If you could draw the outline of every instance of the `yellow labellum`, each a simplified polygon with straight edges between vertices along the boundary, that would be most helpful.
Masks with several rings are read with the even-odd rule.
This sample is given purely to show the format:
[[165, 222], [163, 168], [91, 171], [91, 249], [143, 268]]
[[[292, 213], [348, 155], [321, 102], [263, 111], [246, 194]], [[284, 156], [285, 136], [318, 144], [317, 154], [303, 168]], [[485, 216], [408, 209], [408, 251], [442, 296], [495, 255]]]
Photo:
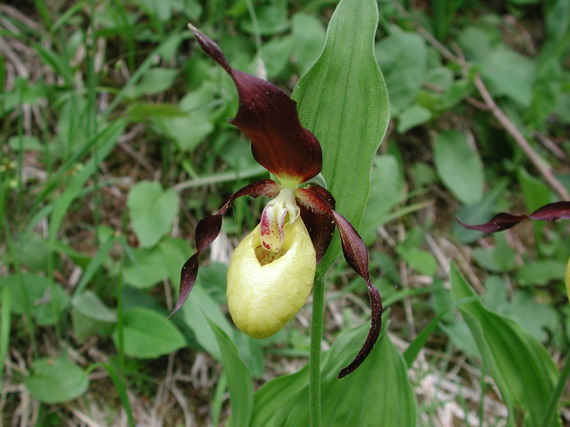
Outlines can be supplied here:
[[260, 225], [256, 227], [251, 233], [242, 240], [232, 255], [227, 277], [227, 291], [229, 311], [235, 324], [241, 330], [256, 339], [269, 337], [282, 328], [300, 309], [305, 303], [312, 289], [316, 267], [316, 253], [303, 221], [299, 218], [291, 224], [285, 224], [283, 245], [278, 253], [271, 253], [261, 247]]

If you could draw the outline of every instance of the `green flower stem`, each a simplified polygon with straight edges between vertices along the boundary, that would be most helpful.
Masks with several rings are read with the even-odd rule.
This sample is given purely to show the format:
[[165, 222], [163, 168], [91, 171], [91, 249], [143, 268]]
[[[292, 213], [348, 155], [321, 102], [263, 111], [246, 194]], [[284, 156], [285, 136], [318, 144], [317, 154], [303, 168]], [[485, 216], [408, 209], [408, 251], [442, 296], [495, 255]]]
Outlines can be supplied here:
[[554, 424], [555, 418], [559, 413], [556, 408], [560, 399], [564, 389], [570, 377], [570, 356], [568, 356], [565, 362], [565, 364], [562, 370], [557, 384], [551, 396], [545, 412], [545, 417], [541, 425], [546, 427]]
[[310, 427], [321, 427], [321, 370], [320, 366], [321, 356], [321, 341], [323, 333], [324, 292], [324, 273], [318, 271], [315, 280], [313, 290], [312, 316], [311, 333], [310, 359], [309, 363], [310, 375], [309, 393], [310, 395]]

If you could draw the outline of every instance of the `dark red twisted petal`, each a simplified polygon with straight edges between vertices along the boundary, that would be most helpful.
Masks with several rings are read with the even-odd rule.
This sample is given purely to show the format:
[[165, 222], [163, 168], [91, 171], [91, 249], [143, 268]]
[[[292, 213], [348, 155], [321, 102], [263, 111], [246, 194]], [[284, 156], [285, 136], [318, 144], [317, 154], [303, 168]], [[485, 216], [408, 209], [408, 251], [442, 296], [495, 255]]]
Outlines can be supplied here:
[[[301, 217], [308, 231], [316, 251], [317, 263], [320, 262], [332, 239], [335, 227], [334, 217], [329, 209], [315, 209], [308, 205], [304, 204], [298, 199], [298, 206], [300, 207]], [[319, 186], [314, 185], [306, 188], [306, 189], [320, 194], [333, 210], [335, 206], [335, 201], [331, 194], [323, 188]]]
[[198, 260], [201, 252], [207, 248], [217, 237], [221, 229], [222, 221], [222, 217], [228, 210], [235, 199], [247, 195], [255, 198], [260, 196], [275, 197], [279, 194], [279, 186], [272, 180], [267, 179], [254, 182], [244, 187], [231, 195], [221, 208], [214, 214], [206, 217], [199, 221], [196, 230], [195, 239], [197, 251], [193, 256], [188, 259], [182, 268], [181, 273], [181, 279], [179, 297], [177, 302], [169, 317], [169, 319], [180, 309], [187, 299], [195, 283], [199, 265]]
[[322, 154], [320, 144], [311, 132], [302, 127], [298, 115], [295, 102], [283, 91], [271, 83], [261, 79], [231, 68], [218, 45], [194, 27], [190, 27], [204, 52], [224, 68], [232, 78], [237, 88], [239, 96], [239, 108], [236, 116], [231, 122], [251, 139], [253, 156], [259, 163], [278, 177], [286, 177], [297, 178], [301, 183], [320, 173], [322, 166]]
[[562, 201], [545, 205], [529, 215], [512, 215], [508, 213], [500, 213], [494, 216], [491, 220], [486, 223], [478, 225], [471, 225], [463, 223], [459, 218], [458, 222], [465, 228], [486, 233], [494, 233], [508, 229], [527, 219], [550, 221], [561, 219], [570, 219], [570, 202], [566, 201]]
[[549, 221], [561, 219], [570, 219], [570, 201], [561, 201], [549, 204], [548, 204], [538, 209], [529, 215], [529, 218], [536, 220], [542, 220]]
[[338, 375], [339, 379], [344, 377], [356, 370], [364, 361], [372, 350], [379, 336], [381, 328], [382, 302], [379, 291], [374, 287], [370, 280], [368, 258], [368, 252], [366, 247], [358, 233], [346, 219], [333, 209], [325, 195], [331, 195], [328, 191], [320, 187], [319, 190], [311, 187], [297, 190], [297, 199], [303, 207], [305, 206], [314, 211], [327, 212], [330, 214], [338, 227], [341, 239], [344, 257], [353, 270], [363, 277], [367, 285], [370, 300], [371, 312], [371, 325], [366, 339], [362, 347], [351, 363], [342, 369]]

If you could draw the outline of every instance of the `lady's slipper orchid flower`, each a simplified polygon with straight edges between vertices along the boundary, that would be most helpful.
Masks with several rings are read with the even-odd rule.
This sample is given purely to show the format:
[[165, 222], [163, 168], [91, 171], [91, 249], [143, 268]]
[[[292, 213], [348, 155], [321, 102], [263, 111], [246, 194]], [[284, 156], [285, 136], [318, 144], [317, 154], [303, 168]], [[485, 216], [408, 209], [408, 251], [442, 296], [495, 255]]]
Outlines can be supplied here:
[[237, 327], [254, 338], [264, 338], [272, 335], [294, 316], [305, 303], [312, 288], [316, 267], [331, 241], [335, 225], [339, 230], [344, 255], [348, 263], [366, 281], [371, 303], [371, 326], [364, 345], [351, 363], [340, 371], [339, 379], [354, 371], [370, 353], [379, 335], [381, 324], [382, 305], [380, 294], [370, 281], [367, 250], [359, 235], [347, 220], [334, 210], [335, 204], [333, 196], [323, 187], [308, 184], [309, 180], [319, 174], [322, 168], [322, 154], [320, 145], [315, 136], [301, 125], [295, 103], [286, 93], [269, 82], [232, 68], [215, 42], [190, 25], [191, 29], [204, 52], [225, 69], [235, 84], [239, 97], [239, 108], [236, 116], [231, 122], [250, 138], [254, 158], [277, 178], [279, 182], [268, 179], [257, 181], [235, 192], [216, 213], [201, 220], [197, 225], [195, 238], [197, 251], [182, 267], [179, 298], [171, 316], [184, 304], [195, 282], [200, 254], [213, 242], [220, 232], [222, 218], [236, 198], [247, 195], [254, 197], [264, 196], [272, 199], [263, 210], [260, 224], [238, 245], [231, 259], [227, 277], [227, 290], [229, 311]]

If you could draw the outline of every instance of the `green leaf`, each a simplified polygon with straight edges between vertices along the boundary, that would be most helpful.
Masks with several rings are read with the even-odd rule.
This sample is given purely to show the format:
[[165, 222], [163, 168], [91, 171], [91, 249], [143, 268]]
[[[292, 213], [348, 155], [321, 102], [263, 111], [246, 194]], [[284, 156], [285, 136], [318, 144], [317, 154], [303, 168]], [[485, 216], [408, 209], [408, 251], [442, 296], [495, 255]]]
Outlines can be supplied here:
[[[134, 308], [124, 313], [124, 350], [126, 355], [139, 358], [155, 358], [167, 354], [184, 347], [186, 343], [184, 338], [180, 331], [174, 326], [172, 322], [167, 322], [164, 316], [152, 310], [144, 308]], [[113, 339], [116, 345], [118, 345], [118, 334], [116, 330], [113, 335]]]
[[527, 211], [528, 212], [532, 212], [540, 207], [545, 205], [551, 202], [550, 196], [551, 192], [549, 187], [544, 182], [528, 173], [522, 166], [518, 171], [518, 179], [521, 185]]
[[[376, 151], [386, 131], [389, 117], [389, 105], [387, 89], [375, 58], [373, 49], [378, 17], [377, 3], [371, 0], [342, 0], [338, 5], [330, 21], [324, 49], [316, 63], [299, 81], [293, 96], [298, 102], [299, 113], [303, 125], [314, 133], [323, 147], [323, 175], [337, 202], [337, 210], [358, 228], [364, 211], [370, 188], [370, 172]], [[340, 253], [340, 244], [337, 236], [321, 265], [325, 267]]]
[[17, 314], [30, 314], [38, 324], [46, 326], [55, 324], [66, 308], [69, 303], [69, 297], [60, 285], [47, 278], [33, 274], [13, 274], [0, 279], [0, 287], [6, 286], [10, 288], [12, 307], [12, 311]]
[[541, 261], [526, 262], [517, 272], [517, 278], [522, 285], [543, 286], [554, 280], [561, 281], [564, 276], [566, 263], [554, 260], [539, 260]]
[[[334, 374], [322, 382], [323, 410], [323, 425], [332, 427], [359, 426], [416, 426], [416, 400], [408, 376], [406, 362], [385, 333], [379, 340], [371, 353], [359, 369], [342, 380], [338, 380]], [[277, 414], [274, 425], [300, 426], [309, 425], [308, 386], [295, 396], [293, 407], [290, 403], [282, 407]], [[331, 353], [328, 361], [336, 359]]]
[[168, 277], [168, 272], [164, 264], [162, 255], [159, 248], [138, 248], [132, 249], [131, 253], [134, 259], [131, 260], [132, 264], [122, 269], [123, 277], [126, 283], [132, 286], [143, 289], [149, 288]]
[[34, 361], [31, 367], [31, 373], [24, 381], [25, 386], [32, 396], [36, 399], [44, 403], [60, 403], [72, 400], [84, 394], [88, 390], [89, 380], [86, 372], [72, 362], [65, 358], [45, 358]]
[[286, 3], [276, 3], [280, 5], [277, 5], [262, 6], [256, 7], [257, 18], [257, 22], [255, 23], [251, 20], [242, 21], [241, 28], [245, 31], [251, 34], [255, 34], [259, 31], [259, 34], [264, 36], [277, 34], [286, 31], [289, 27], [289, 23], [287, 16]]
[[427, 74], [427, 48], [424, 39], [417, 34], [403, 31], [397, 27], [391, 27], [391, 35], [377, 44], [376, 51], [378, 61], [384, 73], [390, 97], [391, 104], [396, 111], [400, 112], [412, 104], [419, 92]]
[[98, 321], [105, 322], [116, 322], [116, 313], [105, 305], [93, 291], [86, 291], [72, 299], [72, 305], [75, 309], [84, 315]]
[[142, 247], [149, 247], [155, 245], [165, 235], [169, 233], [178, 209], [178, 201], [175, 189], [163, 190], [161, 185], [157, 182], [143, 181], [132, 187], [129, 193], [127, 201], [128, 206], [133, 228]]
[[[493, 377], [509, 410], [512, 423], [515, 419], [515, 414], [523, 414], [526, 426], [540, 426], [549, 397], [554, 389], [558, 374], [555, 365], [545, 349], [537, 340], [513, 321], [489, 311], [479, 301], [465, 302], [465, 300], [476, 296], [455, 265], [451, 267], [451, 285], [453, 297], [460, 306], [460, 310], [468, 325], [482, 354], [486, 366]], [[558, 422], [552, 425], [560, 425]]]
[[437, 262], [434, 257], [430, 252], [416, 248], [412, 248], [408, 249], [403, 249], [399, 251], [400, 254], [409, 266], [420, 273], [430, 276], [433, 276], [436, 272], [438, 267]]
[[479, 265], [491, 272], [507, 272], [512, 270], [516, 264], [515, 254], [511, 247], [507, 243], [503, 234], [497, 234], [493, 237], [495, 238], [496, 246], [488, 249], [480, 248], [475, 248], [472, 254]]
[[230, 394], [230, 403], [232, 411], [231, 419], [229, 425], [238, 427], [245, 426], [249, 426], [252, 415], [253, 405], [253, 382], [250, 374], [246, 366], [241, 360], [234, 344], [225, 333], [214, 322], [208, 321], [210, 327], [214, 333], [219, 346], [226, 375]]
[[450, 130], [438, 134], [435, 140], [434, 149], [434, 161], [438, 173], [446, 187], [451, 190], [458, 199], [465, 204], [469, 205], [477, 202], [482, 198], [484, 184], [483, 165], [477, 152], [470, 147], [466, 135], [458, 131]]
[[293, 59], [298, 65], [301, 73], [305, 73], [316, 60], [321, 52], [325, 43], [326, 33], [320, 20], [314, 16], [302, 13], [296, 13], [292, 19], [292, 39]]
[[400, 133], [404, 133], [410, 129], [411, 129], [430, 120], [432, 116], [431, 111], [419, 105], [415, 104], [410, 107], [405, 109], [400, 116], [400, 119], [398, 123], [397, 130]]
[[200, 284], [196, 284], [181, 311], [182, 311], [185, 322], [193, 331], [199, 344], [213, 356], [216, 360], [221, 360], [221, 356], [215, 335], [212, 330], [207, 324], [214, 323], [230, 337], [233, 332], [232, 327], [221, 311], [218, 303], [214, 301], [206, 291]]
[[163, 118], [186, 117], [187, 113], [183, 111], [178, 107], [170, 104], [156, 103], [134, 102], [129, 107], [127, 112], [130, 119], [135, 121], [155, 119], [158, 118]]
[[145, 95], [157, 94], [166, 91], [173, 83], [179, 71], [175, 69], [169, 69], [158, 67], [148, 70], [143, 76], [139, 83], [131, 87], [127, 90], [126, 95], [131, 98], [136, 98]]
[[375, 190], [371, 192], [363, 215], [360, 234], [363, 239], [367, 244], [372, 242], [375, 237], [377, 228], [383, 225], [389, 217], [393, 208], [405, 200], [404, 184], [399, 164], [396, 158], [390, 155], [384, 155], [382, 156], [377, 156], [374, 161], [374, 167], [371, 173], [371, 185]]
[[38, 138], [32, 136], [20, 135], [16, 135], [8, 138], [8, 144], [11, 149], [17, 151], [28, 151], [26, 150], [35, 151], [43, 151], [44, 147]]

